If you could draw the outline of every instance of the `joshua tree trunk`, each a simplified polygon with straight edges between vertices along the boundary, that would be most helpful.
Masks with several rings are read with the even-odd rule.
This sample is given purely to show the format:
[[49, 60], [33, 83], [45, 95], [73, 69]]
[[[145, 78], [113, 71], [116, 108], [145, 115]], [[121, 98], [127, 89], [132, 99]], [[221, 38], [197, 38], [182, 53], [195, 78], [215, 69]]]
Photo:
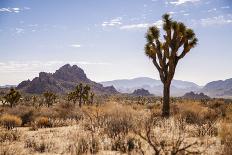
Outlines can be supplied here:
[[170, 99], [170, 84], [164, 84], [163, 89], [163, 105], [162, 112], [162, 116], [167, 117], [171, 116], [170, 115], [170, 103], [169, 105]]
[[79, 100], [79, 106], [81, 109], [82, 105], [82, 97], [80, 97]]

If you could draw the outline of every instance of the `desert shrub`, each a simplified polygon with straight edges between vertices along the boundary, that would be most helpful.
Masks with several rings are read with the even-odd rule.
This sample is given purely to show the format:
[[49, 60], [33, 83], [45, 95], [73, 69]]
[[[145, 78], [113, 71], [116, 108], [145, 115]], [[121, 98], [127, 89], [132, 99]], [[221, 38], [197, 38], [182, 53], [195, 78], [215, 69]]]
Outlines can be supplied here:
[[22, 115], [21, 117], [22, 121], [22, 125], [27, 125], [32, 122], [34, 118], [34, 114], [33, 111], [28, 111], [28, 112]]
[[76, 119], [49, 119], [49, 120], [51, 127], [56, 127], [71, 126], [77, 124], [77, 123]]
[[2, 115], [0, 119], [0, 123], [7, 129], [9, 130], [14, 128], [15, 127], [20, 126], [22, 124], [22, 120], [18, 117], [13, 115], [5, 114], [3, 115]]
[[25, 140], [24, 146], [25, 148], [29, 148], [36, 152], [42, 153], [47, 152], [51, 152], [53, 150], [55, 143], [51, 141], [45, 139], [47, 138], [44, 137], [40, 137], [39, 139], [29, 138]]
[[75, 145], [76, 154], [79, 155], [86, 154], [87, 153], [89, 149], [89, 145], [87, 140], [83, 137], [81, 137], [78, 141], [77, 145]]
[[36, 123], [34, 122], [32, 122], [30, 127], [29, 130], [30, 131], [37, 131], [38, 129], [38, 127]]
[[6, 143], [4, 145], [3, 143], [0, 147], [1, 147], [0, 150], [0, 155], [25, 155], [25, 152], [22, 150], [23, 149], [17, 146], [13, 146]]
[[127, 149], [126, 143], [124, 139], [123, 138], [119, 138], [115, 140], [114, 139], [111, 150], [114, 151], [119, 151], [123, 153], [126, 153]]
[[36, 123], [37, 127], [42, 128], [47, 128], [52, 127], [51, 123], [49, 119], [50, 118], [44, 117], [40, 117], [36, 119]]
[[67, 102], [63, 102], [65, 103], [58, 104], [55, 108], [54, 111], [56, 111], [57, 115], [56, 117], [60, 119], [66, 120], [67, 119], [74, 119], [79, 120], [83, 118], [83, 115], [80, 109], [80, 108], [75, 107], [75, 105]]
[[199, 117], [198, 114], [193, 111], [187, 110], [189, 111], [186, 111], [182, 112], [182, 115], [181, 113], [182, 117], [186, 119], [186, 123], [191, 124], [193, 124], [197, 123], [198, 117]]
[[17, 130], [1, 130], [0, 135], [0, 143], [7, 142], [7, 141], [10, 142], [19, 140], [21, 136], [21, 133]]
[[99, 152], [100, 148], [100, 146], [99, 139], [95, 137], [92, 137], [90, 145], [90, 150], [91, 154], [95, 154]]
[[112, 146], [111, 150], [116, 151], [120, 151], [122, 153], [129, 153], [136, 149], [138, 149], [138, 140], [134, 138], [130, 137], [126, 137], [122, 138], [122, 137], [115, 140], [112, 142]]
[[[71, 138], [76, 138], [78, 139], [73, 139], [73, 141], [68, 148], [70, 153], [71, 151], [73, 155], [74, 154], [79, 155], [85, 154], [89, 154], [89, 153], [93, 154], [97, 154], [99, 152], [100, 148], [100, 143], [98, 138], [94, 136], [89, 135], [89, 136], [88, 138], [86, 134], [85, 136], [83, 135], [79, 136], [79, 135], [80, 134], [78, 134], [73, 137]], [[78, 137], [76, 137], [77, 135], [78, 135]]]
[[125, 110], [124, 113], [120, 112], [112, 113], [111, 114], [106, 117], [108, 117], [106, 121], [105, 131], [110, 138], [115, 138], [119, 136], [125, 136], [127, 135], [129, 131], [133, 129], [133, 124], [132, 117], [129, 113], [125, 113]]
[[[216, 124], [218, 121], [219, 117], [215, 111], [211, 109], [208, 108], [202, 111], [200, 111], [197, 113], [195, 112], [189, 113], [191, 117], [185, 117], [186, 118], [186, 122], [194, 125], [195, 129], [192, 133], [193, 133], [194, 136], [203, 136], [207, 135], [212, 136], [217, 136], [218, 132], [218, 127], [217, 129]], [[192, 121], [190, 122], [189, 120], [190, 120]], [[189, 116], [188, 114], [187, 116]], [[190, 119], [188, 118], [192, 118]]]
[[231, 155], [232, 153], [232, 126], [229, 125], [231, 124], [224, 123], [222, 124], [221, 125], [221, 129], [219, 133], [219, 135], [221, 139], [222, 144], [224, 145], [224, 150], [223, 154], [227, 155]]

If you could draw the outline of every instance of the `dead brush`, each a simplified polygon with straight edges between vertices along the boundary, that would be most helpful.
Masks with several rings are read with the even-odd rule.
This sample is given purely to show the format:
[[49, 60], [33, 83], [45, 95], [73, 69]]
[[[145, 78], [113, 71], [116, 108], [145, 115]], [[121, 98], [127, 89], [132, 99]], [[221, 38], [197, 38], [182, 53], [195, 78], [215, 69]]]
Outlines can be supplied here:
[[36, 119], [35, 124], [36, 124], [38, 128], [47, 128], [52, 127], [52, 125], [49, 119], [50, 118], [44, 117], [39, 117], [37, 118]]
[[7, 142], [11, 142], [20, 140], [20, 138], [22, 134], [20, 131], [16, 130], [0, 130], [0, 143]]
[[179, 154], [184, 152], [187, 153], [191, 153], [196, 154], [201, 152], [197, 149], [197, 144], [199, 144], [195, 141], [191, 142], [188, 139], [188, 133], [186, 129], [186, 125], [185, 121], [181, 118], [177, 119], [172, 118], [166, 119], [162, 119], [157, 116], [153, 117], [155, 115], [151, 114], [146, 117], [142, 118], [139, 118], [136, 122], [138, 123], [135, 128], [134, 133], [146, 142], [153, 150], [155, 155], [164, 154], [169, 154], [174, 155]]
[[35, 137], [31, 137], [25, 140], [24, 146], [25, 148], [29, 148], [33, 151], [41, 153], [47, 152], [51, 152], [56, 149], [54, 149], [55, 147], [55, 142], [51, 141], [51, 140], [46, 138], [46, 137], [41, 136], [36, 138]]
[[227, 122], [221, 124], [221, 131], [220, 129], [219, 135], [221, 139], [221, 143], [224, 145], [223, 152], [226, 155], [231, 155], [232, 153], [232, 127], [230, 123], [225, 123]]
[[0, 122], [5, 128], [9, 130], [14, 128], [18, 126], [21, 126], [22, 122], [22, 120], [18, 117], [14, 115], [6, 114], [2, 115], [0, 118]]

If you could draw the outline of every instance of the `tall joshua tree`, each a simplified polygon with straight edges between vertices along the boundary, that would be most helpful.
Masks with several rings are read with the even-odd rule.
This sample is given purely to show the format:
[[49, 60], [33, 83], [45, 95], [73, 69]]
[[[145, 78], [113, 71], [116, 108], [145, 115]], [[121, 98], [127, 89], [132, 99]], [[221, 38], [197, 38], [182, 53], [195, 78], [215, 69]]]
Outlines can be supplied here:
[[179, 22], [172, 20], [169, 14], [163, 14], [163, 29], [164, 31], [163, 40], [160, 39], [160, 30], [155, 26], [150, 27], [147, 32], [146, 35], [147, 42], [145, 46], [145, 53], [152, 61], [154, 65], [157, 69], [159, 73], [161, 80], [163, 84], [163, 104], [162, 115], [165, 117], [169, 117], [170, 113], [170, 88], [171, 82], [174, 76], [176, 67], [180, 59], [181, 59], [193, 48], [197, 45], [198, 40], [195, 35], [194, 31], [191, 29], [186, 27], [184, 23]]

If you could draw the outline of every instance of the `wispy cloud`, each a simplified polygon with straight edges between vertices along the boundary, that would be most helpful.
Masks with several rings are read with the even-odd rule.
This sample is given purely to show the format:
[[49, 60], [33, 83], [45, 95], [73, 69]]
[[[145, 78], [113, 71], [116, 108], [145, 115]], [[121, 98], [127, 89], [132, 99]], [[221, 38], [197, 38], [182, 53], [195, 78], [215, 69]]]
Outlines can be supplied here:
[[80, 61], [45, 61], [47, 62], [41, 61], [28, 61], [24, 62], [18, 61], [9, 61], [7, 62], [0, 62], [0, 73], [20, 73], [24, 72], [29, 73], [37, 73], [43, 71], [53, 72], [57, 69], [63, 65], [68, 63], [74, 65], [74, 64], [82, 66], [93, 65], [111, 65], [111, 63], [105, 62], [98, 62]]
[[118, 17], [113, 19], [112, 19], [109, 21], [104, 21], [102, 24], [103, 27], [111, 26], [109, 27], [121, 25], [122, 24], [121, 20], [122, 22], [122, 17]]
[[201, 0], [176, 0], [171, 2], [170, 3], [170, 4], [179, 5], [180, 5], [191, 2], [192, 3], [198, 2]]
[[24, 29], [22, 28], [15, 28], [15, 30], [16, 34], [20, 34], [24, 33]]
[[231, 18], [227, 18], [223, 16], [214, 16], [216, 17], [209, 18], [205, 18], [200, 20], [200, 24], [203, 26], [219, 25], [232, 24], [232, 20]]
[[222, 6], [221, 9], [230, 9], [230, 6]]
[[141, 29], [148, 28], [150, 26], [154, 25], [158, 27], [159, 28], [161, 28], [163, 22], [161, 21], [163, 20], [159, 20], [154, 23], [142, 23], [138, 24], [124, 25], [120, 27], [121, 30], [125, 30], [136, 29]]
[[218, 10], [215, 8], [211, 9], [210, 9], [206, 12], [213, 12]]
[[76, 48], [80, 48], [82, 46], [79, 44], [72, 44], [69, 46]]
[[13, 13], [18, 13], [25, 10], [30, 10], [30, 8], [28, 7], [19, 8], [17, 7], [9, 7], [5, 8], [0, 8], [0, 12], [4, 12]]

